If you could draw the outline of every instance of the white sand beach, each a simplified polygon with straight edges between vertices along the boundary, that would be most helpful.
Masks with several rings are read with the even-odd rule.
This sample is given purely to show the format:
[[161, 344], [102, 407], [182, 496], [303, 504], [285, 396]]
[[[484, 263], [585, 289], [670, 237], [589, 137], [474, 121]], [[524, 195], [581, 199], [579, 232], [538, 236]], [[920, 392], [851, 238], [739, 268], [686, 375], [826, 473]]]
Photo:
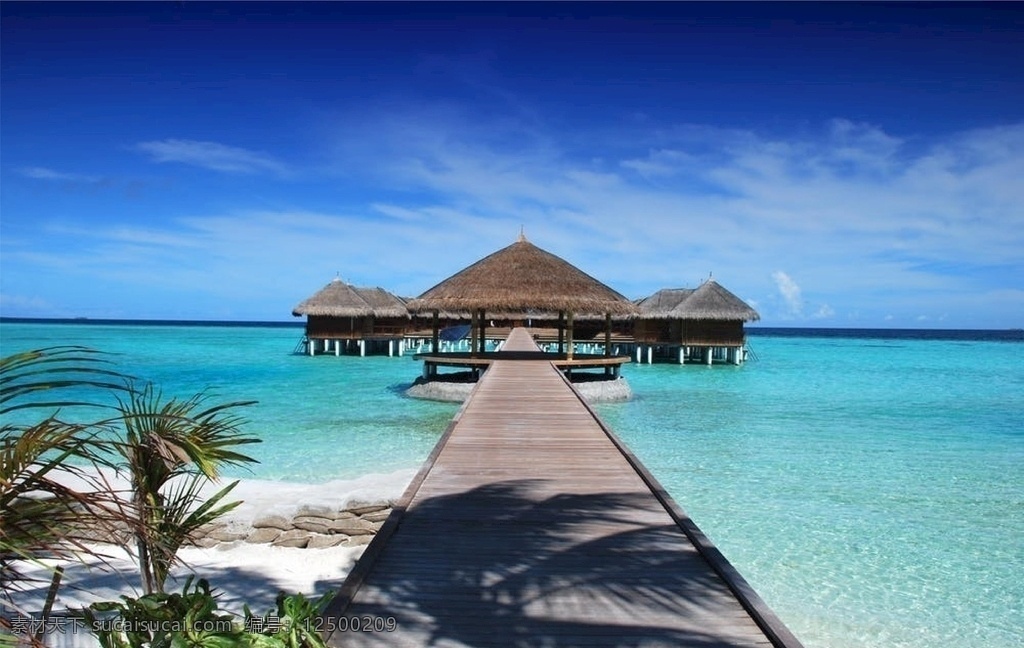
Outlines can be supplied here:
[[[366, 546], [338, 546], [321, 549], [284, 547], [250, 543], [239, 540], [207, 548], [183, 547], [178, 554], [183, 563], [172, 571], [166, 591], [178, 591], [190, 574], [207, 579], [218, 594], [221, 609], [241, 614], [243, 604], [257, 613], [265, 613], [274, 607], [274, 600], [279, 591], [317, 596], [339, 586]], [[277, 514], [291, 519], [302, 507], [344, 509], [354, 504], [397, 500], [415, 474], [415, 470], [404, 470], [386, 474], [373, 474], [350, 480], [340, 480], [317, 484], [304, 484], [259, 480], [241, 480], [231, 497], [244, 502], [222, 520], [231, 528], [244, 531], [259, 517]], [[98, 545], [108, 557], [105, 563], [94, 558], [82, 563], [71, 561], [46, 561], [51, 565], [64, 565], [65, 572], [54, 608], [55, 615], [69, 608], [78, 608], [100, 601], [115, 600], [122, 595], [136, 596], [140, 594], [138, 571], [134, 561], [124, 550], [111, 545]], [[38, 580], [12, 597], [20, 610], [35, 616], [43, 607], [51, 573], [44, 566], [26, 565], [25, 574]], [[51, 637], [56, 645], [91, 645], [87, 636], [61, 638]]]

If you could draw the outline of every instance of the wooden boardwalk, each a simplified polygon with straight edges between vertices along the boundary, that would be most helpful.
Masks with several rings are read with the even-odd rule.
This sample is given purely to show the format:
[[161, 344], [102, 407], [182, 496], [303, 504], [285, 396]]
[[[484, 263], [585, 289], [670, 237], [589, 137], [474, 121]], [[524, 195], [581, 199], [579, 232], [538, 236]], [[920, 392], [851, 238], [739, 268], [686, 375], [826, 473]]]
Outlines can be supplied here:
[[[341, 627], [327, 636], [331, 646], [493, 646], [497, 647], [684, 646], [720, 647], [801, 645], [622, 444], [605, 427], [549, 361], [504, 360], [490, 367], [349, 577], [322, 621], [325, 627]], [[524, 329], [515, 330], [504, 348], [524, 351], [537, 348]], [[395, 631], [352, 631], [353, 627], [393, 622]]]

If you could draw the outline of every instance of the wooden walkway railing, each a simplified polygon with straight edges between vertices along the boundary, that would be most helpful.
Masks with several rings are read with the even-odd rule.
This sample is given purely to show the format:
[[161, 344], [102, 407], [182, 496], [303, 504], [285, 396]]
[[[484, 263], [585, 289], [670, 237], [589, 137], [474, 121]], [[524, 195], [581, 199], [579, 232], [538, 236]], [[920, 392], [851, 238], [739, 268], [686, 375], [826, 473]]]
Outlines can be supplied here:
[[[791, 648], [801, 645], [627, 449], [614, 436], [549, 361], [496, 361], [482, 378], [378, 534], [352, 570], [321, 622], [331, 646], [510, 646], [559, 648], [573, 646], [775, 646]], [[536, 349], [525, 330], [516, 329], [505, 346], [509, 350]]]

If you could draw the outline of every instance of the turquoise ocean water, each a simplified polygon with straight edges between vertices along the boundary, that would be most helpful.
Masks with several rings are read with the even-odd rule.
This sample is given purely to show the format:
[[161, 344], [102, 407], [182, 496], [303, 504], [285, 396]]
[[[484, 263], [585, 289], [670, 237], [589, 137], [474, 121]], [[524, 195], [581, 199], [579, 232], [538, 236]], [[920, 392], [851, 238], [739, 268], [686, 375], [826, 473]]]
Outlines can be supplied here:
[[[1024, 342], [1017, 336], [937, 335], [798, 332], [756, 330], [749, 341], [758, 359], [743, 366], [629, 365], [623, 370], [637, 397], [629, 403], [600, 405], [599, 412], [807, 646], [819, 648], [968, 646], [982, 648], [1024, 647]], [[253, 399], [259, 403], [246, 409], [247, 430], [265, 440], [251, 452], [262, 462], [246, 476], [300, 482], [316, 482], [419, 466], [447, 425], [457, 406], [406, 399], [400, 394], [420, 372], [412, 358], [305, 357], [291, 354], [302, 333], [294, 327], [117, 325], [89, 323], [37, 324], [5, 322], [0, 323], [1, 354], [59, 344], [81, 344], [117, 354], [117, 368], [159, 384], [166, 395], [187, 396], [204, 389], [220, 400]]]

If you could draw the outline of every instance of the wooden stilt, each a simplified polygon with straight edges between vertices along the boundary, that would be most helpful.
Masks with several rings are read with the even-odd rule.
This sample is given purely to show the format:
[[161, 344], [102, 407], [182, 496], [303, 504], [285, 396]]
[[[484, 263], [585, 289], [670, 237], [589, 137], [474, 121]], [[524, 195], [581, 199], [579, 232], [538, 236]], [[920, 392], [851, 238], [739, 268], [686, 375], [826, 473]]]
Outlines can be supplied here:
[[567, 359], [572, 360], [574, 352], [573, 335], [573, 325], [574, 315], [572, 311], [567, 312]]
[[560, 354], [564, 353], [564, 319], [565, 315], [564, 311], [560, 311], [557, 324], [558, 332], [558, 353]]
[[478, 311], [474, 309], [471, 311], [470, 330], [470, 339], [469, 350], [472, 357], [476, 357], [476, 353], [477, 341], [479, 332]]
[[480, 329], [479, 338], [479, 354], [482, 355], [486, 352], [486, 332], [487, 324], [485, 316], [485, 309], [479, 309], [478, 320]]
[[605, 320], [605, 344], [604, 357], [611, 357], [612, 353], [611, 345], [612, 329], [612, 319], [610, 313], [606, 313]]
[[433, 353], [437, 353], [440, 351], [439, 342], [439, 313], [435, 309], [432, 316], [432, 344], [431, 349]]
[[360, 355], [360, 357], [365, 357], [366, 353], [366, 342], [364, 339], [360, 339], [358, 343]]
[[647, 364], [653, 364], [653, 345], [648, 345], [647, 348]]

